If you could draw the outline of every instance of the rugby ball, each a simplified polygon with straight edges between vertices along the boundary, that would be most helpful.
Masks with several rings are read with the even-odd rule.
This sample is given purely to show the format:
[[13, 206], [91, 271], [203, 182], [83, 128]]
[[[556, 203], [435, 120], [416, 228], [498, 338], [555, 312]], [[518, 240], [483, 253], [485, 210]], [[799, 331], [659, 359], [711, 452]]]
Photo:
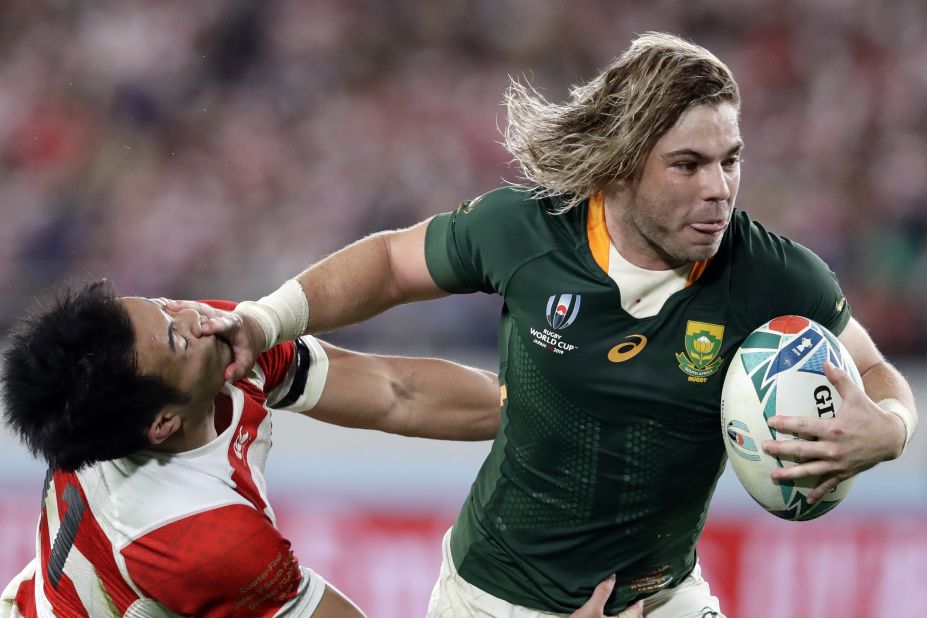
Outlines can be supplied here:
[[806, 497], [819, 482], [819, 477], [810, 477], [796, 481], [773, 481], [769, 475], [774, 468], [795, 466], [795, 461], [766, 454], [760, 446], [766, 440], [795, 440], [801, 437], [797, 434], [784, 434], [767, 427], [767, 420], [776, 415], [804, 416], [815, 419], [830, 419], [840, 414], [842, 398], [823, 372], [826, 360], [848, 372], [854, 381], [861, 385], [860, 375], [847, 350], [829, 330], [812, 320], [798, 316], [783, 316], [774, 319], [753, 331], [745, 340], [732, 359], [723, 382], [721, 404], [721, 427], [728, 458], [738, 478], [751, 497], [769, 512], [784, 519], [798, 521], [814, 519], [833, 509], [848, 493], [852, 479], [846, 480], [815, 504], [808, 504]]

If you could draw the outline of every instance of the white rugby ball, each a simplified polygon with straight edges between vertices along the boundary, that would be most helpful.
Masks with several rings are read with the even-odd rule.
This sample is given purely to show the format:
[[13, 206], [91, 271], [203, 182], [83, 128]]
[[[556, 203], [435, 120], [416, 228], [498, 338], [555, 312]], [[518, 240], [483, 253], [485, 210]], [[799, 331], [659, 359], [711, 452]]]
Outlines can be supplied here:
[[801, 416], [816, 419], [828, 419], [840, 414], [841, 396], [824, 374], [824, 364], [826, 360], [848, 372], [856, 384], [861, 384], [860, 375], [848, 352], [831, 332], [816, 322], [801, 316], [783, 316], [774, 319], [753, 331], [745, 340], [732, 359], [723, 383], [721, 403], [721, 421], [723, 437], [729, 460], [740, 482], [751, 496], [769, 512], [784, 519], [798, 521], [813, 519], [833, 509], [848, 493], [852, 479], [846, 480], [815, 504], [808, 504], [806, 497], [819, 482], [819, 477], [810, 477], [796, 481], [773, 481], [769, 475], [776, 467], [790, 467], [797, 464], [788, 458], [781, 459], [764, 453], [760, 445], [770, 439], [789, 441], [799, 439], [799, 435], [777, 432], [767, 426], [767, 420], [776, 415]]

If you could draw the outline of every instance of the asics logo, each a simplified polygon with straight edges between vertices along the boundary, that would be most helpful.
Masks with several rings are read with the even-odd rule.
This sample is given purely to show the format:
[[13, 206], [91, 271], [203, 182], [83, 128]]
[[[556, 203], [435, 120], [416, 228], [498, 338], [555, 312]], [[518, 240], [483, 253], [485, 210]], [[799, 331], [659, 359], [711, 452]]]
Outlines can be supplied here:
[[646, 336], [639, 334], [633, 334], [626, 337], [629, 341], [625, 341], [616, 345], [609, 350], [608, 355], [608, 360], [614, 363], [620, 363], [629, 360], [642, 351], [647, 344], [648, 340]]

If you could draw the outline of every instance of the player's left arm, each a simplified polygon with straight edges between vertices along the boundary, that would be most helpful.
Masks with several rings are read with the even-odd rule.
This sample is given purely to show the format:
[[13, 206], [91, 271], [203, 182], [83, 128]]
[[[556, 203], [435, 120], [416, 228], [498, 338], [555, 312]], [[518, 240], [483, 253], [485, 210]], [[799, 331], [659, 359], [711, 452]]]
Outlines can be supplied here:
[[810, 436], [812, 440], [768, 441], [763, 444], [765, 452], [781, 457], [793, 458], [800, 465], [774, 470], [771, 476], [777, 480], [791, 480], [822, 474], [820, 483], [809, 495], [809, 502], [815, 502], [843, 481], [881, 462], [898, 458], [916, 426], [917, 416], [913, 393], [903, 375], [883, 357], [866, 331], [855, 319], [851, 319], [838, 338], [849, 352], [863, 380], [863, 387], [857, 386], [846, 372], [829, 364], [825, 368], [826, 377], [835, 385], [843, 400], [839, 415], [832, 419], [811, 419], [800, 417], [775, 416], [768, 425], [776, 430]]
[[[493, 438], [498, 430], [500, 411], [500, 391], [496, 376], [490, 372], [439, 359], [373, 355], [346, 350], [307, 336], [298, 341], [304, 350], [297, 352], [297, 365], [305, 368], [305, 378], [296, 374], [270, 396], [271, 407], [299, 412], [322, 421], [353, 428], [373, 429], [406, 436], [460, 440], [483, 440]], [[308, 357], [308, 361], [300, 362], [299, 357]], [[282, 396], [282, 390], [289, 390], [289, 395]]]

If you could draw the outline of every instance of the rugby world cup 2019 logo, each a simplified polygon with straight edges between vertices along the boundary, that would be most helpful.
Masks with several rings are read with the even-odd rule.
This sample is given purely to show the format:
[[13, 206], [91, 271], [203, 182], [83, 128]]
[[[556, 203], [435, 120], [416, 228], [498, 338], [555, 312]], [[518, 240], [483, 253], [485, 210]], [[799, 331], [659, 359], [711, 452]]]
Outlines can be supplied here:
[[571, 325], [575, 320], [578, 314], [581, 303], [581, 296], [570, 294], [554, 295], [549, 297], [547, 305], [547, 321], [551, 328], [555, 330], [565, 329]]
[[533, 343], [557, 355], [562, 355], [577, 350], [578, 346], [565, 340], [559, 331], [568, 328], [576, 320], [581, 304], [581, 295], [569, 293], [551, 295], [547, 302], [545, 319], [550, 327], [539, 330], [529, 326], [529, 330]]
[[696, 382], [705, 382], [707, 378], [717, 372], [723, 364], [724, 360], [718, 356], [722, 345], [724, 330], [725, 326], [689, 320], [687, 324], [685, 336], [685, 352], [676, 354], [676, 359], [679, 364], [679, 369], [689, 376], [689, 381]]
[[750, 461], [760, 461], [759, 451], [756, 442], [750, 437], [748, 426], [742, 422], [737, 420], [733, 420], [728, 422], [726, 429], [726, 434], [732, 445], [735, 453], [744, 459]]

